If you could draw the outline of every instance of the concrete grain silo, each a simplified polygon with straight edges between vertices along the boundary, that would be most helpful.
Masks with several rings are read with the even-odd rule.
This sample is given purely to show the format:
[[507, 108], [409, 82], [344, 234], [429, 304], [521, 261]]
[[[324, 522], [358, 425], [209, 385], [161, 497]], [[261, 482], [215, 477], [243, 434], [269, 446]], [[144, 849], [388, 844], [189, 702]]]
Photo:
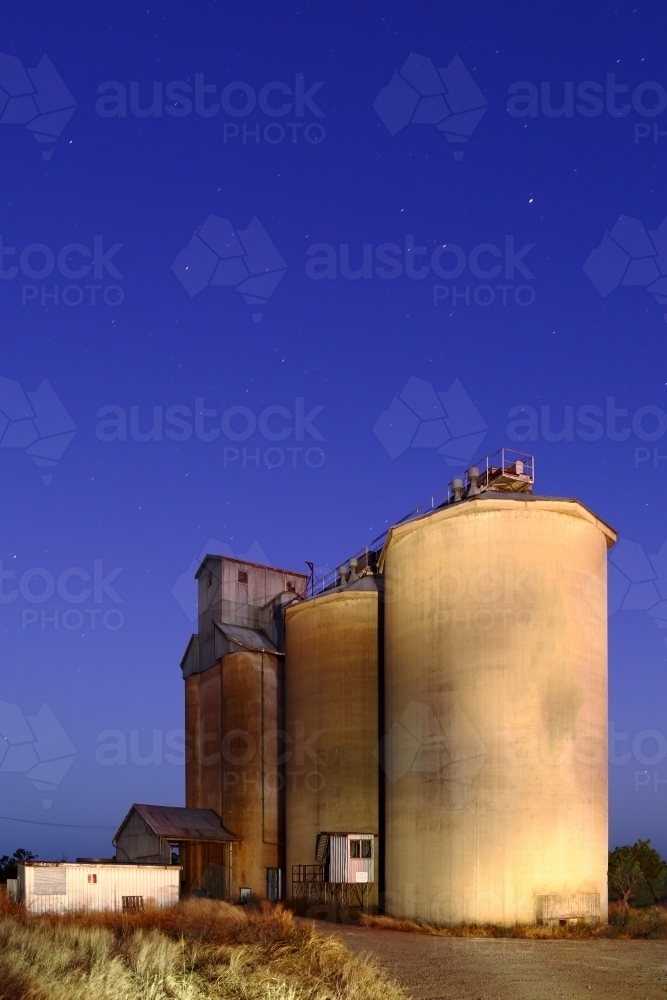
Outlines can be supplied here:
[[479, 478], [473, 469], [465, 498], [456, 482], [453, 502], [390, 529], [380, 563], [385, 579], [385, 734], [382, 742], [386, 792], [385, 886], [387, 910], [394, 915], [431, 921], [510, 924], [607, 918], [607, 647], [606, 556], [617, 535], [579, 501], [529, 495], [529, 475], [505, 475], [505, 462]]
[[356, 849], [371, 862], [364, 903], [377, 904], [377, 886], [375, 879], [379, 826], [378, 767], [375, 753], [378, 741], [378, 618], [381, 608], [378, 598], [382, 579], [368, 570], [359, 572], [355, 561], [351, 572], [342, 567], [338, 585], [286, 610], [286, 711], [288, 738], [286, 801], [287, 875], [293, 877], [292, 896], [308, 887], [296, 884], [301, 870], [311, 876], [318, 861], [330, 877], [330, 889], [345, 882], [335, 871], [333, 847], [340, 841], [346, 851]]

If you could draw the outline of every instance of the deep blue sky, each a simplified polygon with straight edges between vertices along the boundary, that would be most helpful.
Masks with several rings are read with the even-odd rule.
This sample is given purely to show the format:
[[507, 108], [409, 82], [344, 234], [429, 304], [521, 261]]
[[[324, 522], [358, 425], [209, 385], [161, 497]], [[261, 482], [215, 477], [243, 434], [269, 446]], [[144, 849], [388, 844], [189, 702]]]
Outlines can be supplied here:
[[[0, 822], [0, 853], [25, 845], [44, 857], [108, 854], [110, 836], [132, 801], [183, 802], [183, 769], [168, 760], [140, 765], [129, 734], [135, 730], [145, 756], [156, 729], [163, 737], [182, 726], [182, 682], [178, 665], [192, 626], [170, 591], [211, 538], [245, 554], [255, 542], [277, 566], [334, 565], [457, 473], [434, 448], [408, 447], [392, 459], [372, 428], [412, 376], [445, 393], [458, 378], [489, 430], [474, 457], [512, 441], [508, 428], [513, 407], [543, 408], [556, 431], [574, 407], [572, 440], [550, 441], [542, 426], [525, 448], [536, 453], [538, 492], [579, 497], [637, 547], [626, 548], [625, 571], [639, 583], [660, 572], [640, 562], [666, 542], [667, 427], [659, 412], [667, 410], [666, 309], [646, 287], [662, 248], [627, 225], [641, 283], [599, 294], [582, 265], [622, 215], [656, 231], [666, 214], [667, 108], [651, 113], [667, 87], [664, 4], [654, 3], [462, 4], [232, 3], [203, 0], [193, 5], [73, 2], [55, 9], [27, 0], [0, 20], [0, 50], [30, 70], [47, 54], [77, 105], [54, 144], [34, 141], [25, 105], [14, 103], [16, 122], [0, 122], [0, 188], [2, 257], [2, 377], [33, 393], [46, 378], [78, 430], [55, 468], [39, 468], [23, 447], [0, 449], [0, 547], [7, 603], [0, 605], [3, 698], [31, 717], [47, 702], [77, 751], [74, 762], [54, 792], [37, 791], [24, 772], [0, 773], [0, 814], [42, 823], [108, 825], [109, 831]], [[611, 842], [650, 837], [666, 855], [667, 743], [640, 734], [666, 734], [666, 637], [644, 607], [660, 596], [636, 598], [642, 609], [617, 611], [610, 620], [610, 718], [628, 739], [616, 745], [620, 763], [611, 766]], [[238, 234], [256, 215], [288, 267], [267, 303], [249, 305], [233, 287], [207, 287], [191, 298], [170, 267], [209, 215], [227, 219]], [[467, 143], [453, 145], [434, 124], [407, 124], [392, 136], [372, 105], [412, 51], [446, 68], [457, 54], [489, 105]], [[318, 410], [309, 431], [272, 441], [257, 428], [246, 441], [174, 439], [101, 441], [101, 407], [137, 408], [145, 431], [155, 407], [195, 407], [196, 398], [220, 417], [231, 407], [247, 407], [229, 426], [233, 435], [274, 405], [269, 427], [291, 429], [296, 405]], [[553, 107], [562, 103], [565, 83], [608, 83], [629, 87], [615, 96], [618, 108], [635, 99], [627, 114], [510, 115], [508, 90], [517, 81], [549, 85]], [[422, 268], [435, 248], [455, 244], [442, 267], [463, 254], [469, 265], [454, 279], [432, 277], [344, 278], [340, 267], [361, 268], [362, 245], [406, 244], [429, 248], [412, 266]], [[25, 573], [24, 589], [71, 569], [90, 574], [99, 560], [122, 604], [105, 591], [74, 604], [55, 594], [42, 603], [11, 593]], [[97, 235], [105, 250], [122, 243], [97, 279], [38, 274], [70, 243], [92, 249]], [[614, 425], [619, 433], [642, 407], [652, 407], [629, 436], [605, 431], [591, 442], [579, 438], [581, 406], [605, 408], [608, 397], [629, 414]], [[208, 87], [202, 114], [170, 115], [166, 87], [173, 80], [195, 86], [197, 73]], [[526, 269], [488, 280], [475, 275], [469, 254], [484, 243], [478, 267], [490, 269], [510, 238]], [[306, 99], [275, 118], [257, 106], [245, 116], [232, 114], [274, 80], [268, 109], [294, 102], [295, 74], [302, 74]], [[99, 735], [117, 729], [128, 746], [127, 764], [104, 766], [95, 759]], [[126, 117], [98, 114], [98, 89], [112, 80], [128, 92]], [[335, 247], [337, 278], [312, 279], [306, 269], [316, 243]], [[129, 106], [133, 81], [142, 107], [149, 106], [155, 80], [163, 87], [159, 116], [138, 117]], [[476, 429], [459, 410], [447, 414], [454, 438]], [[62, 263], [73, 272], [90, 261], [78, 250]], [[229, 111], [210, 112], [235, 80], [244, 87], [225, 97]], [[42, 437], [63, 430], [48, 416], [38, 423]], [[16, 86], [17, 63], [6, 62], [5, 86]], [[68, 583], [72, 593], [86, 585], [80, 574]], [[600, 266], [604, 279], [614, 270], [606, 257]], [[46, 111], [68, 104], [56, 94]]]

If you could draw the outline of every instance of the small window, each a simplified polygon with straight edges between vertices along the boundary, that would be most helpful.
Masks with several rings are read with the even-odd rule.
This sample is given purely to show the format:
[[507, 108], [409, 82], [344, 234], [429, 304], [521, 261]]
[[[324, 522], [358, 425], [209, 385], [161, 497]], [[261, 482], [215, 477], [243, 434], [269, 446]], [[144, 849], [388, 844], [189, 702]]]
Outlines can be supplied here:
[[209, 573], [207, 581], [207, 587], [211, 587], [213, 582], [212, 577], [212, 573]]
[[287, 591], [290, 592], [295, 592], [295, 585], [293, 581], [287, 581]]
[[350, 858], [361, 858], [361, 840], [350, 840]]
[[238, 584], [248, 584], [248, 575], [247, 571], [239, 570], [238, 573]]
[[97, 874], [89, 874], [87, 877], [88, 884], [96, 884], [97, 882]]
[[368, 859], [372, 858], [372, 846], [373, 842], [369, 839], [365, 839], [361, 841], [361, 857]]

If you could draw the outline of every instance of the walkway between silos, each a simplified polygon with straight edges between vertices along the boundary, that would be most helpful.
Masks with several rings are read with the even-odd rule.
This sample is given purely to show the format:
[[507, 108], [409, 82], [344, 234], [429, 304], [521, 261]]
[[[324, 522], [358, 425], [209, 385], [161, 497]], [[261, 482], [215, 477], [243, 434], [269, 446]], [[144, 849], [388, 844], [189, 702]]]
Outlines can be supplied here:
[[449, 938], [317, 922], [313, 924], [319, 932], [337, 934], [351, 951], [372, 953], [382, 967], [399, 983], [414, 1000], [544, 1000], [592, 998], [603, 1000], [664, 1000], [667, 990], [667, 942], [635, 940], [585, 940], [581, 941], [466, 938]]

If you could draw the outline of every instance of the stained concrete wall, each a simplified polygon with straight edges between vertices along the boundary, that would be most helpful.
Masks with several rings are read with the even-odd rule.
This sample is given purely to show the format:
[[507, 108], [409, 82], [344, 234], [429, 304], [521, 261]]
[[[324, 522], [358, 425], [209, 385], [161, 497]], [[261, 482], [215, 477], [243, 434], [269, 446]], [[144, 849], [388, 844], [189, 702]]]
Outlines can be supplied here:
[[[282, 659], [272, 654], [245, 651], [228, 654], [210, 668], [186, 678], [186, 741], [192, 755], [186, 766], [186, 803], [189, 807], [212, 808], [221, 816], [223, 825], [241, 840], [232, 847], [232, 898], [238, 898], [241, 887], [249, 887], [258, 896], [266, 896], [266, 867], [284, 867], [284, 834], [281, 828], [280, 802], [281, 788], [279, 732], [282, 726], [281, 705]], [[186, 879], [188, 887], [202, 887], [218, 873], [204, 871], [211, 865], [228, 864], [205, 850], [199, 845], [186, 849]]]
[[394, 915], [443, 922], [535, 922], [539, 895], [599, 894], [601, 917], [607, 915], [607, 671], [606, 554], [616, 535], [576, 501], [494, 498], [488, 495], [393, 528], [384, 548], [385, 630], [386, 907]]
[[[378, 737], [378, 590], [363, 590], [350, 587], [294, 605], [286, 612], [286, 709], [288, 740], [286, 769], [286, 813], [288, 894], [294, 864], [314, 864], [316, 836], [321, 832], [379, 832], [378, 801], [378, 765], [375, 753]], [[370, 893], [370, 903], [377, 901], [377, 882]]]

